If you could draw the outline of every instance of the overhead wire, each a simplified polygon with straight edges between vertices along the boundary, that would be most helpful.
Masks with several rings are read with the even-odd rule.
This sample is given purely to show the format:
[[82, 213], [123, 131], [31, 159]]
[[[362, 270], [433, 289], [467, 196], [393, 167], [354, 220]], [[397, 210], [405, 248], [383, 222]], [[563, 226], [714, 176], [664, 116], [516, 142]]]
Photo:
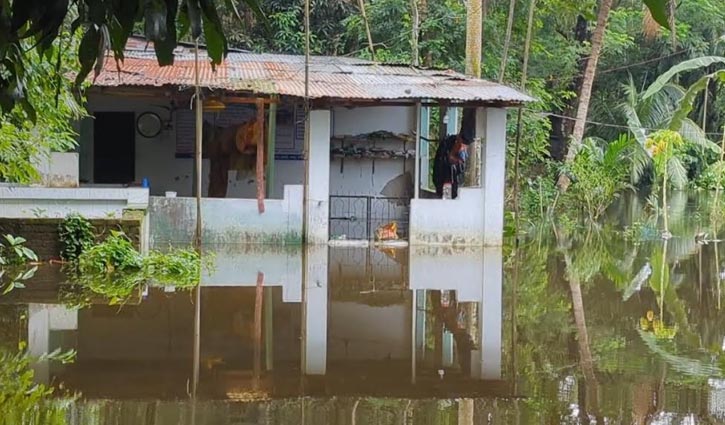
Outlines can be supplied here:
[[[609, 123], [597, 121], [587, 120], [584, 123], [596, 126], [623, 129], [627, 130], [631, 128], [626, 125]], [[575, 118], [568, 116], [560, 114], [549, 112], [539, 111], [531, 109], [524, 109], [529, 112], [549, 117], [549, 116], [567, 120], [574, 121]], [[657, 131], [662, 129], [657, 128], [640, 126], [640, 129], [651, 131]], [[710, 136], [721, 137], [721, 133], [705, 132], [704, 135]]]

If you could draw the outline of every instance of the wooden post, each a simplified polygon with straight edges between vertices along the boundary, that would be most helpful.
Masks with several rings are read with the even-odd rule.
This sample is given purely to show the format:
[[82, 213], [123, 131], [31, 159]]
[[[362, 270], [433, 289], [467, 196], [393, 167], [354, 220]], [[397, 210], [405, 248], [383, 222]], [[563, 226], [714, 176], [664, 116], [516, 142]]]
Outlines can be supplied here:
[[268, 155], [266, 167], [266, 194], [270, 197], [274, 198], [275, 172], [275, 162], [276, 140], [276, 127], [277, 103], [269, 103], [269, 111], [267, 135], [267, 151]]
[[257, 193], [258, 210], [260, 214], [264, 213], [265, 209], [264, 203], [265, 195], [264, 159], [264, 116], [265, 104], [262, 98], [257, 99], [256, 106], [257, 110], [256, 123], [257, 130], [255, 133], [257, 138], [256, 143], [257, 148], [256, 155], [256, 167]]

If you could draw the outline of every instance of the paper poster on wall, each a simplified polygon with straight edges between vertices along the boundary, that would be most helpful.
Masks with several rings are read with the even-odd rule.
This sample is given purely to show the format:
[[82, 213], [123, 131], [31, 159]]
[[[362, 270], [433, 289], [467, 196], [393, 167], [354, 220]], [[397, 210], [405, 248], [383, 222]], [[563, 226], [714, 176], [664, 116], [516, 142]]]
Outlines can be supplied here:
[[[275, 158], [279, 160], [303, 160], [304, 126], [304, 113], [301, 106], [284, 105], [278, 108], [277, 114]], [[178, 110], [176, 114], [176, 158], [192, 158], [194, 153], [195, 139], [195, 119], [193, 110]], [[250, 105], [230, 104], [224, 111], [209, 113], [204, 113], [203, 118], [205, 123], [221, 127], [241, 124], [256, 118], [256, 109]]]

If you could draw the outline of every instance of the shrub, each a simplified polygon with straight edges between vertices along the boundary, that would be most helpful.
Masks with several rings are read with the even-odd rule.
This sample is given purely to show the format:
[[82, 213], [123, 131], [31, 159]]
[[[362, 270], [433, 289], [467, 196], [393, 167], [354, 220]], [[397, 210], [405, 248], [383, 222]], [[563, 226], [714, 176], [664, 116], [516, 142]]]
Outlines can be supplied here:
[[591, 140], [586, 141], [581, 150], [577, 155], [571, 166], [570, 172], [573, 182], [569, 193], [575, 202], [579, 203], [592, 220], [598, 219], [621, 191], [629, 187], [627, 180], [628, 168], [621, 165], [628, 160], [629, 153], [635, 148], [633, 141], [625, 136], [609, 143], [605, 149], [601, 149]]
[[82, 274], [107, 274], [115, 272], [130, 272], [139, 271], [142, 266], [142, 257], [139, 252], [135, 249], [130, 240], [124, 233], [116, 231], [111, 231], [111, 235], [107, 237], [105, 241], [86, 250], [78, 257], [78, 271]]
[[64, 219], [58, 226], [59, 237], [61, 244], [61, 250], [60, 255], [62, 259], [69, 262], [76, 261], [83, 252], [93, 246], [95, 240], [95, 236], [93, 232], [93, 226], [87, 219], [77, 214], [71, 214]]

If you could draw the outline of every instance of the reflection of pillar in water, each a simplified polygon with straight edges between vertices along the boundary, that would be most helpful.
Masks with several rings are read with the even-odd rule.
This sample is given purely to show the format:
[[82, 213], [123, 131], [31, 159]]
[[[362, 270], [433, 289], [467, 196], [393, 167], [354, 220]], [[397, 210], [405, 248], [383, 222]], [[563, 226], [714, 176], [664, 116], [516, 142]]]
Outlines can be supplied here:
[[719, 421], [725, 421], [725, 380], [721, 379], [710, 378], [708, 381], [709, 390], [708, 401], [708, 413]]
[[415, 327], [415, 331], [416, 355], [421, 361], [424, 360], [425, 350], [426, 324], [426, 301], [427, 299], [425, 290], [414, 290], [413, 292], [416, 299], [416, 308], [414, 313]]
[[480, 379], [501, 379], [502, 335], [502, 285], [503, 281], [502, 258], [502, 251], [501, 247], [484, 248], [483, 257], [483, 281], [482, 296], [478, 313], [479, 333], [479, 343], [478, 350], [474, 351], [474, 359], [471, 370], [473, 377]]
[[458, 425], [470, 425], [474, 424], [474, 400], [469, 398], [459, 400], [458, 405]]
[[[78, 326], [78, 319], [77, 310], [71, 310], [59, 305], [39, 304], [32, 303], [28, 305], [28, 352], [31, 357], [37, 358], [52, 351], [58, 347], [51, 347], [51, 331], [77, 330]], [[50, 377], [50, 366], [47, 360], [34, 362], [33, 367], [36, 382], [45, 384], [49, 383]]]
[[327, 337], [328, 303], [328, 251], [326, 246], [314, 246], [310, 245], [305, 247], [306, 253], [304, 265], [303, 294], [303, 319], [302, 372], [307, 375], [324, 375], [326, 371]]

